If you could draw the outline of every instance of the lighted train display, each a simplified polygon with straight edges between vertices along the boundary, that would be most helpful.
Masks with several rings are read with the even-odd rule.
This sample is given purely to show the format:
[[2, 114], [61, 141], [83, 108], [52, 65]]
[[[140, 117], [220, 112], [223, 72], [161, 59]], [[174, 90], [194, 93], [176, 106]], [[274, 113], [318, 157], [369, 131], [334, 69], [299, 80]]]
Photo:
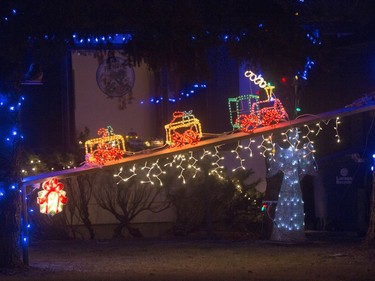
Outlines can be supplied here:
[[229, 98], [228, 102], [230, 114], [230, 120], [234, 130], [238, 129], [244, 132], [251, 133], [257, 128], [267, 126], [274, 125], [282, 121], [288, 120], [288, 115], [280, 100], [277, 98], [273, 92], [274, 86], [268, 85], [266, 81], [259, 75], [257, 75], [250, 71], [246, 71], [245, 76], [249, 78], [249, 80], [265, 90], [268, 98], [264, 100], [259, 100], [259, 96], [255, 95], [244, 95], [234, 98]]
[[[247, 133], [251, 133], [257, 128], [267, 126], [271, 126], [288, 119], [288, 116], [280, 100], [276, 98], [273, 92], [274, 86], [269, 85], [260, 75], [257, 75], [250, 71], [246, 71], [245, 75], [251, 81], [266, 91], [267, 97], [265, 100], [259, 100], [259, 96], [255, 95], [244, 95], [234, 98], [229, 98], [228, 101], [229, 106], [230, 120], [234, 130], [240, 130]], [[122, 158], [126, 152], [124, 138], [120, 135], [114, 134], [111, 126], [99, 129], [98, 134], [101, 137], [85, 141], [86, 159], [85, 163], [89, 165], [104, 165], [109, 161], [117, 160]], [[165, 125], [166, 137], [165, 144], [171, 148], [197, 144], [201, 139], [203, 135], [200, 122], [192, 113], [192, 111], [177, 111], [173, 113], [173, 117], [170, 123]]]
[[237, 119], [235, 123], [241, 131], [250, 133], [255, 129], [259, 127], [269, 126], [275, 124], [279, 123], [280, 121], [284, 121], [288, 119], [288, 116], [280, 100], [274, 97], [270, 100], [259, 101], [252, 104], [250, 114], [240, 114]]

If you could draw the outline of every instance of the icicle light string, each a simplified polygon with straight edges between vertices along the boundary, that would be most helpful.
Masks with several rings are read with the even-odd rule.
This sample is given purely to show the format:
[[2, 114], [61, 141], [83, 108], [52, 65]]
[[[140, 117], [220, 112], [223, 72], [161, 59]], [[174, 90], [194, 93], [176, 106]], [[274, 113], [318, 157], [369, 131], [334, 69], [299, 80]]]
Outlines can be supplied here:
[[142, 180], [141, 183], [145, 184], [149, 183], [153, 185], [156, 183], [152, 179], [155, 178], [158, 180], [160, 186], [163, 186], [163, 183], [159, 176], [163, 175], [161, 174], [166, 174], [166, 172], [162, 170], [158, 163], [159, 161], [159, 159], [158, 159], [150, 166], [148, 166], [146, 161], [144, 166], [140, 169], [142, 170], [146, 170], [147, 172], [146, 174], [147, 180]]
[[[335, 137], [337, 141], [338, 144], [339, 142], [340, 144], [341, 140], [338, 129], [339, 129], [339, 124], [341, 124], [341, 122], [340, 117], [336, 117], [335, 120], [334, 130], [335, 132]], [[323, 121], [319, 122], [315, 125], [318, 127], [318, 130], [316, 134], [314, 135], [317, 136], [322, 130], [322, 128], [320, 124], [322, 122], [327, 126], [330, 123], [331, 119], [329, 120], [321, 120]]]
[[299, 132], [297, 127], [296, 129], [289, 129], [285, 132], [280, 134], [284, 137], [283, 142], [287, 142], [289, 147], [293, 148], [293, 149], [297, 150], [300, 143], [300, 142], [297, 136], [290, 137], [292, 131], [297, 130], [299, 135], [300, 131]]
[[192, 169], [192, 178], [195, 178], [197, 174], [201, 169], [197, 165], [199, 159], [194, 157], [193, 151], [189, 151], [189, 156], [183, 155], [185, 154], [174, 155], [172, 161], [168, 162], [169, 163], [164, 164], [164, 166], [168, 166], [171, 168], [173, 167], [179, 171], [179, 173], [178, 178], [182, 179], [182, 181], [185, 185], [186, 181], [187, 171]]
[[316, 132], [310, 128], [308, 125], [304, 125], [304, 126], [307, 130], [307, 132], [302, 138], [306, 140], [305, 144], [303, 146], [303, 150], [304, 148], [305, 152], [303, 156], [305, 159], [308, 155], [313, 154], [317, 151], [314, 148], [314, 141], [310, 139], [309, 135], [312, 133]]
[[254, 141], [256, 140], [254, 140], [250, 138], [249, 141], [248, 145], [245, 147], [244, 146], [244, 150], [249, 150], [249, 157], [252, 157], [253, 156], [253, 152], [251, 148], [251, 144], [256, 142]]
[[238, 150], [243, 149], [243, 147], [240, 143], [240, 141], [238, 141], [237, 144], [236, 148], [234, 150], [230, 150], [232, 151], [230, 152], [235, 154], [235, 158], [238, 159], [239, 163], [239, 166], [235, 167], [237, 168], [232, 169], [232, 172], [234, 172], [239, 169], [245, 170], [245, 166], [244, 168], [243, 163], [245, 160], [245, 158], [242, 158], [240, 155]]
[[224, 166], [219, 164], [220, 162], [224, 160], [224, 157], [220, 156], [219, 153], [220, 155], [218, 148], [222, 145], [217, 145], [219, 146], [214, 146], [215, 151], [216, 152], [212, 154], [212, 157], [216, 159], [214, 160], [216, 161], [212, 162], [213, 169], [209, 171], [209, 175], [215, 175], [220, 179], [224, 179], [224, 177], [222, 175], [222, 171], [224, 168]]
[[136, 169], [136, 165], [132, 165], [134, 166], [128, 170], [131, 172], [131, 175], [127, 177], [123, 177], [122, 175], [123, 171], [123, 167], [120, 168], [119, 173], [115, 174], [114, 173], [114, 177], [117, 177], [121, 179], [117, 182], [117, 186], [120, 182], [126, 182], [130, 179], [136, 176], [137, 176]]
[[[340, 143], [341, 140], [338, 129], [339, 128], [339, 124], [341, 124], [340, 117], [336, 117], [335, 120], [335, 124], [333, 128], [334, 128], [335, 134], [335, 138], [336, 138], [338, 143]], [[330, 120], [322, 120], [316, 123], [315, 126], [317, 127], [317, 131], [316, 131], [315, 136], [318, 136], [323, 129], [321, 125], [322, 122], [327, 127], [332, 119], [328, 119]], [[315, 130], [310, 129], [311, 133], [314, 133], [315, 131]], [[304, 127], [308, 126], [309, 125], [304, 125]], [[317, 116], [315, 115], [310, 115], [313, 116]], [[300, 117], [303, 115], [299, 116]], [[304, 116], [306, 116], [305, 114]], [[310, 116], [309, 114], [308, 116]]]
[[182, 155], [182, 154], [176, 159], [179, 161], [176, 168], [180, 170], [180, 175], [179, 173], [178, 178], [181, 178], [184, 185], [185, 183], [186, 185], [186, 180], [184, 175], [184, 171], [187, 169], [183, 167], [183, 163], [187, 160], [186, 159], [185, 155]]
[[[186, 169], [184, 166], [187, 161], [186, 157], [182, 154], [177, 154], [179, 155], [174, 155], [172, 161], [171, 161], [163, 165], [171, 167], [175, 166], [176, 169], [179, 170], [179, 174], [178, 177], [180, 180], [181, 178], [184, 185], [186, 183], [186, 179], [184, 174]], [[195, 167], [195, 162], [194, 165]]]
[[337, 141], [337, 143], [340, 143], [341, 141], [338, 130], [339, 125], [341, 122], [339, 117], [336, 117], [334, 129], [335, 131], [335, 137]]
[[320, 122], [319, 122], [315, 124], [318, 128], [316, 133], [315, 136], [317, 136], [320, 132], [321, 130], [322, 132], [322, 126], [321, 128]]
[[[303, 132], [298, 130], [298, 128], [293, 128], [295, 129], [289, 129], [285, 132], [281, 133], [282, 136], [284, 136], [283, 142], [287, 142], [289, 147], [297, 152], [300, 148], [301, 141], [299, 139], [299, 135]], [[309, 156], [310, 154], [314, 154], [316, 151], [314, 148], [314, 142], [310, 137], [310, 135], [316, 132], [312, 129], [306, 124], [304, 126], [305, 130], [306, 128], [306, 132], [302, 137], [303, 141], [304, 140], [303, 144], [301, 148], [303, 150], [302, 157], [305, 158]], [[294, 131], [297, 130], [298, 135], [293, 135], [292, 132]]]
[[[178, 170], [178, 177], [185, 185], [189, 176], [195, 178], [198, 172], [200, 172], [199, 162], [207, 157], [211, 159], [211, 164], [212, 168], [209, 172], [210, 175], [214, 175], [222, 179], [222, 171], [224, 167], [221, 162], [225, 159], [220, 155], [219, 148], [222, 145], [214, 146], [214, 151], [204, 148], [201, 153], [196, 152], [195, 157], [193, 151], [189, 151], [187, 155], [181, 154], [173, 155], [172, 159], [164, 164], [164, 167], [174, 168]], [[299, 128], [289, 129], [281, 134], [285, 142], [296, 151], [302, 149], [304, 149], [303, 158], [309, 157], [309, 155], [315, 153], [314, 144], [312, 136], [317, 136], [323, 130], [321, 123], [328, 125], [331, 120], [325, 121], [322, 120], [314, 125], [318, 128], [314, 129], [305, 123], [299, 133], [305, 132], [302, 138], [304, 140], [302, 147], [300, 139], [288, 139], [288, 135], [294, 130]], [[146, 171], [146, 179], [139, 182], [145, 184], [147, 183], [154, 184], [156, 179], [162, 187], [163, 183], [160, 175], [167, 174], [159, 164], [159, 159], [151, 165], [147, 165], [147, 161], [141, 169], [134, 164], [129, 170], [130, 174], [125, 176], [123, 168], [113, 176], [119, 178], [118, 184], [121, 182], [126, 182], [132, 178], [138, 176], [142, 176], [141, 170]], [[239, 140], [235, 149], [231, 150], [239, 164], [239, 165], [231, 171], [235, 171], [241, 169], [246, 169], [244, 165], [245, 160], [253, 156], [252, 144], [256, 141], [250, 138], [246, 146], [242, 144]], [[264, 157], [269, 153], [274, 153], [275, 147], [272, 140], [273, 136], [272, 134], [268, 136], [262, 135], [262, 140], [260, 145], [254, 147], [260, 150], [260, 154]], [[340, 142], [338, 127], [341, 122], [337, 116], [334, 129], [335, 131], [335, 138]], [[241, 151], [248, 151], [248, 155], [241, 156]], [[190, 170], [193, 173], [186, 173]]]
[[263, 134], [262, 136], [262, 140], [261, 144], [256, 148], [261, 149], [263, 150], [259, 153], [264, 157], [266, 157], [266, 153], [272, 151], [272, 133], [270, 136], [266, 137]]
[[[175, 154], [177, 155], [173, 155], [173, 157], [172, 161], [169, 162], [164, 164], [164, 166], [167, 166], [172, 167], [175, 162], [176, 164], [176, 160], [179, 155]], [[168, 157], [167, 159], [169, 159]]]
[[206, 156], [211, 155], [212, 155], [212, 152], [208, 150], [204, 149], [203, 148], [203, 153], [201, 157], [200, 156], [200, 160], [203, 160]]
[[197, 174], [200, 170], [200, 168], [196, 166], [196, 164], [198, 161], [198, 159], [194, 157], [193, 152], [191, 151], [189, 152], [190, 156], [189, 157], [189, 161], [188, 168], [193, 170], [193, 174], [192, 178], [195, 178]]
[[[322, 123], [327, 126], [329, 126], [328, 125], [332, 119], [327, 119], [329, 120], [322, 120], [318, 121], [315, 125], [317, 126], [317, 131], [315, 135], [315, 136], [319, 135], [319, 134], [323, 129], [321, 125], [321, 123]], [[336, 117], [335, 120], [335, 124], [334, 129], [336, 133], [335, 138], [336, 138], [338, 143], [341, 141], [338, 130], [339, 124], [341, 124], [340, 117]], [[316, 116], [318, 115], [310, 114], [305, 114], [297, 117], [296, 119], [299, 119], [303, 117], [312, 116]]]

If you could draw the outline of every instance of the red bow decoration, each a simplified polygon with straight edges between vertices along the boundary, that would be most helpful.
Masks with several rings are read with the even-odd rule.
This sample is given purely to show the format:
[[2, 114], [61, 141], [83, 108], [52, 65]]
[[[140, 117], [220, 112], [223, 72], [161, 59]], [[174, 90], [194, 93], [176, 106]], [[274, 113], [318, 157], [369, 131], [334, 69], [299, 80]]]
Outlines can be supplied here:
[[[62, 209], [62, 205], [66, 204], [67, 198], [65, 195], [65, 191], [61, 190], [65, 187], [61, 182], [59, 182], [57, 178], [52, 178], [47, 181], [45, 181], [42, 185], [43, 190], [38, 193], [37, 203], [40, 205], [40, 209], [41, 213], [51, 214], [53, 215], [60, 212]], [[54, 200], [54, 202], [50, 202], [50, 199]]]
[[172, 147], [180, 147], [184, 145], [189, 144], [194, 145], [198, 143], [200, 139], [200, 134], [191, 128], [182, 133], [176, 132], [175, 130], [171, 136], [173, 143], [171, 146]]

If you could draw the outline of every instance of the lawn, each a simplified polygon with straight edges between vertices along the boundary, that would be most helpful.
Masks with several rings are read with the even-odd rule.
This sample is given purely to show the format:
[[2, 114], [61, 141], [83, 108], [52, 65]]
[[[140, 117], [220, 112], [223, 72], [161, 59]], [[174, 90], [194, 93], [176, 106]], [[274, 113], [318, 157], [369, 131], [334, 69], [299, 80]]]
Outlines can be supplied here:
[[306, 242], [301, 244], [279, 244], [268, 241], [252, 240], [190, 239], [175, 238], [152, 240], [148, 239], [130, 240], [82, 241], [34, 241], [30, 246], [30, 267], [23, 270], [0, 270], [0, 280], [88, 280], [92, 281], [101, 280], [153, 280], [171, 280], [175, 281], [190, 280], [213, 280], [217, 281], [244, 280], [318, 280], [346, 281], [375, 280], [375, 249], [364, 247], [360, 239], [354, 235], [310, 233]]

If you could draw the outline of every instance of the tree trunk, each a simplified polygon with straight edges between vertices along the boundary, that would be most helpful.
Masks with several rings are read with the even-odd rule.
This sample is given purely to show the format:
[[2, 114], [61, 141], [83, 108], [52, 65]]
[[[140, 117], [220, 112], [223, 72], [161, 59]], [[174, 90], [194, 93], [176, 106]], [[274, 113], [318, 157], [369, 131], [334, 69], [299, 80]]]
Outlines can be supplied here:
[[20, 194], [17, 190], [6, 192], [6, 198], [2, 198], [0, 201], [0, 262], [0, 268], [12, 268], [21, 267], [23, 264], [21, 258], [22, 257], [20, 243], [20, 223], [21, 207]]
[[138, 228], [134, 228], [129, 225], [127, 225], [126, 228], [131, 235], [136, 238], [143, 238], [143, 235]]
[[[95, 237], [95, 233], [93, 229], [91, 221], [89, 217], [88, 203], [89, 203], [91, 195], [91, 192], [89, 197], [87, 194], [89, 193], [87, 189], [92, 189], [93, 187], [89, 179], [89, 175], [84, 175], [86, 176], [81, 176], [77, 177], [79, 196], [78, 203], [79, 215], [81, 218], [84, 225], [87, 229], [89, 233], [90, 237], [90, 239], [94, 239]], [[85, 187], [84, 181], [85, 179], [87, 184], [88, 184], [88, 188]]]
[[[21, 229], [21, 195], [19, 187], [21, 183], [20, 168], [20, 143], [18, 140], [14, 140], [11, 147], [4, 146], [0, 146], [0, 192], [4, 193], [0, 197], [0, 268], [14, 268], [23, 266], [20, 238]], [[10, 125], [16, 127], [19, 122], [19, 112], [14, 116], [5, 116], [5, 122], [11, 120], [6, 129], [9, 130]], [[2, 114], [0, 117], [4, 117]]]
[[368, 245], [375, 245], [375, 172], [373, 172], [372, 183], [372, 190], [370, 206], [370, 216], [369, 225], [365, 241]]
[[143, 236], [139, 229], [131, 227], [129, 223], [127, 222], [120, 222], [116, 228], [114, 229], [114, 233], [113, 237], [116, 238], [121, 238], [123, 237], [122, 233], [122, 229], [125, 228], [126, 228], [131, 236], [135, 238], [142, 238]]

